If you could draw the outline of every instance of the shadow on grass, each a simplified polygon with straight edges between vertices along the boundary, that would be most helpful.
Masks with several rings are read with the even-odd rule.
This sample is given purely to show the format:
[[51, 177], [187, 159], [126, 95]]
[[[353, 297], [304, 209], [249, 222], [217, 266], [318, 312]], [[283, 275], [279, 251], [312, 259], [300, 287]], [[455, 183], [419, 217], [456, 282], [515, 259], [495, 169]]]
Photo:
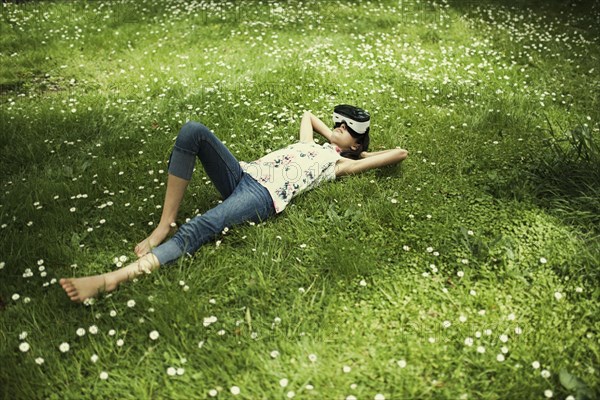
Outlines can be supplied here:
[[537, 202], [541, 205], [570, 223], [577, 223], [584, 226], [591, 232], [600, 233], [600, 132], [598, 127], [579, 126], [563, 133], [556, 132], [549, 120], [549, 126], [544, 142], [547, 150], [542, 152], [532, 173], [532, 180], [535, 184], [534, 191]]
[[546, 15], [563, 15], [566, 13], [572, 13], [578, 15], [589, 15], [593, 16], [595, 12], [600, 11], [600, 4], [592, 0], [571, 0], [567, 1], [561, 0], [485, 0], [481, 1], [465, 0], [451, 0], [450, 4], [451, 8], [467, 12], [478, 7], [482, 9], [488, 9], [493, 6], [500, 6], [525, 11], [533, 10], [542, 12]]

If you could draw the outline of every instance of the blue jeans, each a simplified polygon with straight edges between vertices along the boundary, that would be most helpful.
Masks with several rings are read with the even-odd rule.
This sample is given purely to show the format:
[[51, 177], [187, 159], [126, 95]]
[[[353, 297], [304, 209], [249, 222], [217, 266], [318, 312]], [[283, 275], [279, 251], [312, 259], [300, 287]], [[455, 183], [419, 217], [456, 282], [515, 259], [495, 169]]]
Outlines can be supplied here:
[[272, 198], [267, 190], [248, 174], [244, 173], [238, 161], [218, 138], [204, 125], [194, 122], [187, 122], [180, 130], [170, 157], [168, 173], [190, 181], [197, 156], [199, 158], [208, 176], [222, 196], [224, 201], [200, 216], [195, 217], [181, 226], [171, 239], [151, 250], [162, 265], [175, 261], [184, 254], [192, 254], [204, 244], [220, 234], [225, 228], [248, 221], [260, 222], [275, 214]]

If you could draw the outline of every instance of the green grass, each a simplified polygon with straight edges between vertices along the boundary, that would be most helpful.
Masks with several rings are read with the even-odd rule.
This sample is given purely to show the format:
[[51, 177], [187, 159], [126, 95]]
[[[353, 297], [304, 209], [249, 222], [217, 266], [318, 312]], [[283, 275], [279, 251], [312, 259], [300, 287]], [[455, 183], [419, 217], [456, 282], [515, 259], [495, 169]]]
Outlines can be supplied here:
[[[271, 399], [540, 398], [594, 398], [600, 395], [600, 291], [600, 218], [598, 21], [600, 9], [584, 2], [446, 3], [380, 1], [199, 3], [137, 1], [133, 2], [30, 2], [2, 5], [0, 16], [0, 160], [0, 395], [6, 399], [163, 398], [217, 398]], [[114, 257], [134, 258], [132, 248], [158, 223], [170, 148], [178, 130], [189, 119], [211, 127], [240, 160], [252, 160], [297, 140], [301, 114], [308, 109], [328, 121], [334, 104], [356, 103], [372, 113], [372, 150], [401, 146], [411, 153], [402, 165], [341, 179], [298, 197], [283, 214], [264, 224], [239, 226], [190, 257], [122, 287], [89, 306], [71, 304], [56, 282], [60, 277], [96, 274], [116, 268]], [[180, 211], [180, 222], [216, 204], [217, 195], [199, 166]], [[71, 347], [65, 354], [58, 349], [64, 341]], [[183, 367], [174, 377], [166, 371]], [[210, 315], [218, 320], [204, 327]]]

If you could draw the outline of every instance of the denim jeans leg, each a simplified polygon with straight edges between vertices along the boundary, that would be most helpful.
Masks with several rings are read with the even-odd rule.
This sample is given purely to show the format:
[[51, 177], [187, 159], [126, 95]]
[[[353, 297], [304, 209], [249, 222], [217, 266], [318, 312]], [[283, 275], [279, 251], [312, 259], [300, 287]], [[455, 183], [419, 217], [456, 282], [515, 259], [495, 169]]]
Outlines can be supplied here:
[[193, 254], [205, 243], [211, 240], [221, 233], [225, 227], [231, 227], [247, 221], [252, 221], [256, 222], [265, 220], [276, 213], [272, 199], [268, 191], [248, 174], [243, 174], [241, 180], [231, 195], [221, 203], [204, 214], [196, 217], [180, 227], [176, 234], [168, 241], [153, 249], [152, 253], [157, 257], [161, 265], [174, 261], [185, 254]]
[[187, 180], [191, 179], [196, 156], [200, 159], [207, 174], [221, 195], [225, 199], [232, 193], [240, 180], [243, 172], [239, 162], [221, 141], [203, 124], [189, 121], [181, 129], [177, 137], [169, 162], [169, 173]]

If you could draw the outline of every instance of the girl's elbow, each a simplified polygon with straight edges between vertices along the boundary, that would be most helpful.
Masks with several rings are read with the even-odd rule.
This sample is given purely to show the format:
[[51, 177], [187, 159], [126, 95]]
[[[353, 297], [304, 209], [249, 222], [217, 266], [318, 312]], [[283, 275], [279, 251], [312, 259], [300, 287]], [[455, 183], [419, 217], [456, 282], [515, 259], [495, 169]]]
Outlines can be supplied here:
[[398, 149], [398, 162], [400, 162], [407, 158], [408, 156], [408, 151], [404, 149]]

